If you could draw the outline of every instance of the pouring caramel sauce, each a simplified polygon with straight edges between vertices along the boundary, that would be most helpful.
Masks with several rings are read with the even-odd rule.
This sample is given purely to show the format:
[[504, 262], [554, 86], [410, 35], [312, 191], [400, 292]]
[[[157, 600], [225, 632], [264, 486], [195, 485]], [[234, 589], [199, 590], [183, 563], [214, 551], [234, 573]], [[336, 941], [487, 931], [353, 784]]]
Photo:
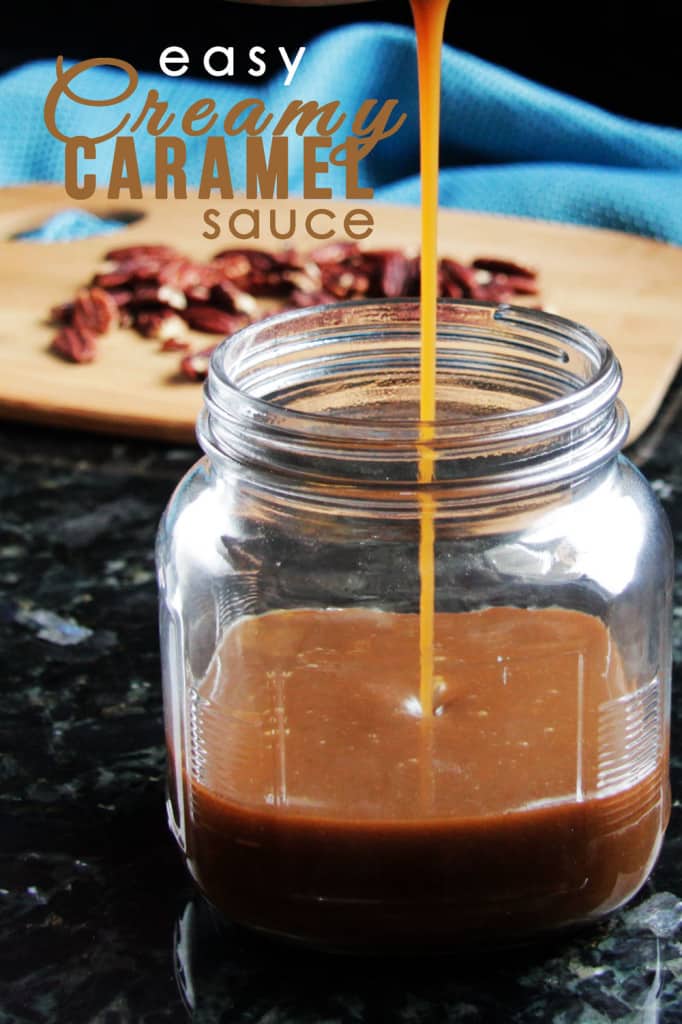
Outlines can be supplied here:
[[[433, 424], [436, 418], [436, 393], [438, 266], [438, 192], [441, 74], [441, 58], [445, 21], [449, 0], [411, 0], [417, 43], [419, 86], [421, 190], [420, 343], [420, 413], [422, 450], [420, 455], [418, 476], [420, 484], [428, 486], [434, 480], [434, 457], [427, 444], [433, 439]], [[419, 560], [420, 586], [420, 632], [419, 639], [420, 661], [420, 699], [425, 720], [431, 718], [433, 679], [433, 622], [435, 602], [435, 513], [432, 496], [425, 488], [420, 497], [421, 506]]]

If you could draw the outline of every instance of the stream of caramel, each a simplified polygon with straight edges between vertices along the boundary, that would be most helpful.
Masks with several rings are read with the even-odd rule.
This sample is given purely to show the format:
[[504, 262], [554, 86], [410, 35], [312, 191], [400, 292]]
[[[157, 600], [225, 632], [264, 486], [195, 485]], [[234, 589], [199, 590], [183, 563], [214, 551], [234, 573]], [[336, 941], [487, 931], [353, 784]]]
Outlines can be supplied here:
[[435, 584], [435, 514], [434, 501], [428, 485], [434, 481], [435, 457], [430, 444], [433, 439], [436, 414], [437, 314], [438, 281], [437, 277], [439, 136], [440, 118], [441, 56], [445, 19], [450, 0], [410, 0], [417, 38], [420, 126], [421, 201], [420, 402], [420, 435], [421, 447], [418, 471], [419, 482], [423, 489], [420, 498], [420, 532], [419, 555], [420, 593], [419, 632], [420, 700], [423, 718], [428, 721], [433, 713], [433, 671]]

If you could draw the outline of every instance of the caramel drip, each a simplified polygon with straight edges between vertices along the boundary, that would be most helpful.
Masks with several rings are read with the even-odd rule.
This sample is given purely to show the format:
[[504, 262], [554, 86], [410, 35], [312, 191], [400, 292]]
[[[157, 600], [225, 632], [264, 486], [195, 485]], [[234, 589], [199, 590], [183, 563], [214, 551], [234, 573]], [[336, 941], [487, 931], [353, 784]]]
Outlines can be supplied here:
[[428, 488], [434, 479], [435, 457], [430, 444], [433, 440], [436, 415], [437, 308], [438, 286], [437, 273], [439, 136], [440, 114], [441, 58], [445, 19], [449, 0], [411, 0], [417, 40], [419, 86], [421, 187], [421, 270], [420, 432], [419, 483], [424, 488], [420, 498], [420, 540], [419, 544], [420, 612], [419, 648], [420, 701], [424, 720], [431, 719], [433, 712], [433, 667], [435, 588], [435, 514], [434, 499]]

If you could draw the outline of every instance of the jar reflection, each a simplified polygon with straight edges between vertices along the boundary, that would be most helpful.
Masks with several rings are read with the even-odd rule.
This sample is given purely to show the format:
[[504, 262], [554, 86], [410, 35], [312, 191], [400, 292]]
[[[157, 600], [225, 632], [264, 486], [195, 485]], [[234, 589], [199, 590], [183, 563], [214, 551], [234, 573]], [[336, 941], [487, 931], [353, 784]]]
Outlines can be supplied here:
[[373, 1019], [441, 1021], [448, 1013], [455, 1019], [464, 1006], [483, 1016], [494, 1013], [526, 1019], [530, 1007], [550, 1020], [559, 1005], [562, 1013], [576, 1019], [591, 1019], [604, 1007], [616, 1007], [630, 1019], [647, 1024], [656, 1021], [664, 1007], [672, 1005], [676, 985], [670, 969], [677, 960], [677, 944], [671, 934], [657, 935], [645, 922], [661, 912], [652, 905], [665, 899], [666, 893], [647, 898], [619, 923], [617, 935], [605, 928], [556, 944], [504, 952], [504, 957], [494, 958], [469, 949], [455, 956], [395, 958], [332, 957], [258, 938], [240, 929], [224, 925], [200, 896], [187, 903], [176, 924], [173, 951], [177, 986], [192, 1019], [207, 1024], [221, 1024], [227, 1017], [234, 1023], [273, 1019], [300, 1024], [315, 1024], [329, 1020], [346, 1024]]

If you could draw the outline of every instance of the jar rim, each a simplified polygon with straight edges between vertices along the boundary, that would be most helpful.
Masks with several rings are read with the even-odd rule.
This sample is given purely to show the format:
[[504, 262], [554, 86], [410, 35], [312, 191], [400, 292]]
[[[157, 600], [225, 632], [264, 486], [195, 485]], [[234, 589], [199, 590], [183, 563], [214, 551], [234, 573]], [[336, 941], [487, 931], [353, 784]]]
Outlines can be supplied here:
[[[496, 324], [506, 320], [518, 327], [531, 326], [548, 328], [553, 332], [563, 328], [567, 336], [574, 334], [591, 345], [600, 358], [598, 371], [583, 387], [527, 409], [488, 413], [477, 419], [477, 427], [484, 423], [513, 424], [530, 416], [545, 416], [578, 407], [607, 386], [610, 393], [618, 394], [622, 381], [621, 367], [612, 348], [602, 336], [583, 324], [557, 314], [518, 306], [464, 299], [438, 299], [438, 309], [461, 308], [490, 311]], [[218, 345], [211, 354], [208, 373], [209, 380], [231, 392], [254, 410], [263, 413], [286, 411], [281, 405], [250, 394], [233, 381], [224, 368], [225, 358], [237, 339], [246, 343], [261, 334], [264, 321], [257, 321], [247, 325]], [[334, 310], [343, 310], [350, 316], [353, 311], [379, 306], [393, 308], [419, 308], [419, 298], [396, 298], [355, 300], [283, 311], [267, 318], [268, 326], [274, 330], [278, 328], [301, 332], [311, 321]], [[299, 427], [309, 421], [317, 430], [323, 423], [333, 427], [341, 424], [355, 430], [360, 426], [365, 431], [376, 426], [383, 430], [388, 423], [398, 424], [404, 421], [367, 417], [346, 417], [287, 408], [286, 415]], [[411, 419], [407, 429], [431, 426], [439, 430], [462, 426], [470, 430], [471, 418], [464, 416], [451, 418], [438, 417], [435, 421]], [[211, 387], [208, 381], [204, 391]]]
[[[438, 301], [438, 390], [457, 380], [460, 394], [477, 395], [478, 407], [455, 416], [444, 415], [445, 402], [437, 395], [441, 413], [434, 422], [383, 415], [349, 415], [348, 396], [355, 386], [363, 394], [355, 378], [379, 388], [383, 379], [417, 384], [420, 343], [420, 299], [399, 298], [359, 300], [284, 312], [245, 327], [213, 350], [204, 389], [205, 408], [198, 422], [198, 438], [204, 450], [248, 464], [319, 479], [349, 478], [351, 461], [355, 478], [412, 483], [423, 456], [437, 460], [441, 477], [493, 482], [499, 487], [504, 476], [513, 478], [511, 486], [523, 486], [540, 473], [545, 481], [569, 476], [606, 460], [622, 447], [629, 425], [627, 414], [617, 398], [622, 378], [620, 365], [607, 341], [586, 326], [555, 314], [511, 305], [447, 299]], [[341, 412], [310, 411], [315, 387], [324, 385], [317, 402], [335, 397], [346, 404]], [[494, 400], [516, 402], [516, 407], [495, 408]]]

